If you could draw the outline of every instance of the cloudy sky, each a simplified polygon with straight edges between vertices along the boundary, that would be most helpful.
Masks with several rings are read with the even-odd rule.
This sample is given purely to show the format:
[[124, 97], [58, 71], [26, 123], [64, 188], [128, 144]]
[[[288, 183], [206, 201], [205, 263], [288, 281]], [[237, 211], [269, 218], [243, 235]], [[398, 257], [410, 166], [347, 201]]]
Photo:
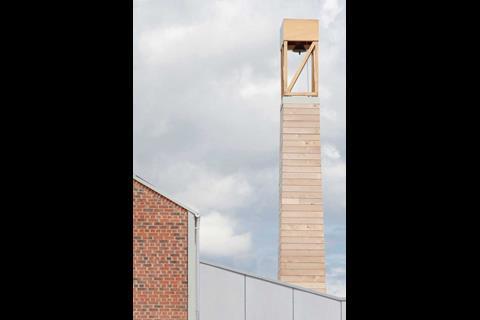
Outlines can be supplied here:
[[201, 259], [275, 279], [277, 271], [278, 239], [278, 205], [280, 78], [279, 32], [283, 18], [314, 18], [320, 20], [319, 78], [320, 82], [322, 163], [324, 176], [327, 271], [327, 289], [330, 294], [345, 296], [345, 65], [345, 0], [230, 0], [226, 1], [162, 0], [134, 0], [134, 99], [133, 103], [134, 137], [134, 172], [170, 195], [199, 211], [201, 215]]

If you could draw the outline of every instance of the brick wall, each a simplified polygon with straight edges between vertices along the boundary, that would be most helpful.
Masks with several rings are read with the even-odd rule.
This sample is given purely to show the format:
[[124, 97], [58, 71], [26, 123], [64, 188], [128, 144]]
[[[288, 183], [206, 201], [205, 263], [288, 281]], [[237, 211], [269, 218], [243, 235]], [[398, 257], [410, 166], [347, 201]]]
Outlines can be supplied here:
[[137, 181], [133, 180], [133, 237], [134, 241], [133, 260], [134, 277], [133, 286], [133, 308], [135, 320], [153, 319], [164, 320], [178, 319], [187, 320], [188, 314], [188, 211]]

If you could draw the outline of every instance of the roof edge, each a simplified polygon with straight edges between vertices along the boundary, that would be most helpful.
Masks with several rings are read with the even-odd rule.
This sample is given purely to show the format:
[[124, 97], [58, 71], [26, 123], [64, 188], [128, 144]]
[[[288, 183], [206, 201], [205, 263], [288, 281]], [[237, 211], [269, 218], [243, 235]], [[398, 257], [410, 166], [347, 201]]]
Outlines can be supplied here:
[[178, 201], [162, 191], [161, 191], [155, 186], [145, 179], [139, 176], [140, 175], [133, 174], [133, 179], [138, 182], [154, 191], [155, 192], [163, 196], [178, 205], [182, 207], [197, 218], [200, 218], [200, 214], [194, 210], [193, 211], [190, 207], [179, 201]]
[[221, 269], [242, 275], [250, 277], [256, 279], [268, 282], [286, 287], [320, 296], [341, 302], [345, 302], [347, 298], [343, 297], [337, 297], [332, 295], [319, 292], [302, 287], [283, 282], [255, 275], [245, 272], [233, 269], [229, 267], [222, 266], [207, 262], [201, 260], [200, 263], [209, 266]]

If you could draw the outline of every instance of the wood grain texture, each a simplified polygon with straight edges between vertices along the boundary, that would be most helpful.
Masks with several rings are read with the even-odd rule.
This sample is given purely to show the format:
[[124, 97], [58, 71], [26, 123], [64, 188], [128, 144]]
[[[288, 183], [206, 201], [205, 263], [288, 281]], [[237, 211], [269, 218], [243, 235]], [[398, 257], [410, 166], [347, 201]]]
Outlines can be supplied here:
[[294, 133], [290, 134], [282, 134], [282, 137], [283, 141], [306, 141], [304, 142], [311, 141], [319, 141], [320, 139], [319, 135], [317, 134], [299, 134]]
[[318, 113], [313, 115], [297, 114], [286, 114], [283, 116], [283, 120], [286, 121], [297, 121], [301, 122], [305, 121], [310, 122], [314, 122], [318, 123], [319, 118], [319, 114]]
[[290, 224], [323, 224], [323, 217], [281, 217], [281, 223]]
[[282, 278], [281, 279], [288, 282], [294, 281], [303, 282], [320, 282], [325, 281], [325, 277], [324, 276], [314, 275], [306, 275], [302, 276], [294, 275], [295, 276], [285, 275], [287, 276], [282, 276]]
[[282, 132], [285, 134], [291, 133], [294, 134], [318, 134], [320, 133], [320, 129], [318, 128], [286, 128], [284, 127]]
[[284, 121], [283, 123], [283, 127], [286, 128], [318, 128], [320, 127], [318, 121]]
[[320, 145], [320, 141], [314, 141], [296, 140], [291, 140], [293, 141], [287, 140], [289, 141], [285, 140], [283, 142], [283, 147], [319, 147]]
[[318, 204], [319, 205], [323, 203], [322, 199], [308, 198], [289, 198], [283, 197], [283, 192], [282, 195], [281, 204], [303, 204], [314, 205]]
[[318, 262], [324, 264], [324, 257], [322, 256], [281, 256], [280, 259], [280, 263], [285, 262], [291, 263], [304, 262]]
[[314, 179], [319, 180], [322, 178], [321, 173], [311, 172], [283, 172], [282, 175], [284, 179]]
[[283, 153], [283, 155], [282, 159], [287, 160], [320, 160], [320, 154], [312, 153]]
[[322, 268], [322, 264], [320, 263], [280, 263], [280, 268], [283, 269], [320, 269]]
[[309, 186], [290, 185], [281, 184], [282, 186], [282, 191], [289, 192], [287, 191], [302, 192], [304, 191], [309, 192], [321, 192], [322, 190], [322, 186], [320, 185], [315, 186], [307, 185]]
[[280, 225], [280, 231], [284, 230], [288, 231], [289, 230], [308, 231], [313, 231], [322, 230], [323, 232], [323, 224], [300, 224], [286, 223], [282, 222]]
[[283, 152], [286, 153], [295, 153], [314, 154], [320, 154], [320, 146], [306, 147], [308, 146], [292, 147], [284, 146], [283, 148]]
[[282, 159], [283, 165], [286, 166], [297, 166], [297, 167], [301, 166], [308, 167], [313, 167], [320, 166], [321, 161], [319, 160], [321, 159]]
[[299, 276], [312, 275], [320, 276], [324, 275], [324, 272], [319, 269], [283, 269], [282, 271], [282, 275], [285, 276], [291, 276], [295, 275]]
[[317, 243], [325, 243], [322, 237], [301, 238], [295, 237], [284, 237], [282, 238], [281, 239], [281, 244], [284, 243], [299, 243], [297, 244], [304, 243], [310, 243], [314, 244]]
[[320, 113], [320, 110], [318, 106], [314, 107], [315, 106], [309, 107], [295, 107], [289, 106], [291, 107], [284, 107], [283, 112], [284, 116], [295, 115], [315, 115], [319, 117]]
[[287, 211], [301, 211], [318, 212], [323, 210], [323, 206], [320, 204], [282, 204], [280, 209]]
[[304, 199], [323, 199], [323, 194], [320, 192], [282, 192], [281, 194], [281, 198], [285, 198]]
[[323, 218], [323, 212], [319, 211], [320, 212], [302, 211], [292, 211], [284, 210], [282, 213], [281, 218]]
[[319, 41], [319, 21], [315, 19], [284, 19], [282, 25], [282, 41], [286, 40], [289, 41]]
[[319, 108], [315, 105], [290, 105], [282, 107], [281, 112], [280, 159], [280, 190], [279, 279], [302, 284], [308, 288], [321, 291], [326, 289], [324, 277], [316, 277], [325, 275], [325, 254], [323, 210], [323, 195], [320, 138], [319, 132], [320, 128]]
[[284, 186], [321, 186], [322, 180], [318, 179], [319, 180], [309, 179], [282, 179], [281, 185]]
[[312, 249], [306, 250], [298, 250], [294, 249], [292, 250], [288, 250], [284, 249], [283, 251], [282, 249], [283, 254], [285, 257], [294, 256], [299, 257], [297, 256], [304, 257], [324, 257], [325, 252], [323, 251], [325, 250], [310, 250]]
[[307, 172], [321, 173], [321, 167], [319, 166], [291, 166], [285, 165], [283, 166], [282, 167], [282, 172], [286, 173], [289, 172], [294, 173], [294, 172], [298, 173]]
[[291, 237], [319, 237], [319, 236], [324, 233], [320, 230], [280, 230], [280, 237], [284, 236]]

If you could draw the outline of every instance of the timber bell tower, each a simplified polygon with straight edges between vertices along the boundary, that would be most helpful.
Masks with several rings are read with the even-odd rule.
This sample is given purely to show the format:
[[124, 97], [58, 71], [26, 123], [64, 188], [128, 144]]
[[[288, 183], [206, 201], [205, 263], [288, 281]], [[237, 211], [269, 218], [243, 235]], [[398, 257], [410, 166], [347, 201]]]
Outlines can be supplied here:
[[[280, 52], [281, 56], [281, 74], [280, 147], [280, 202], [279, 267], [278, 280], [326, 293], [325, 272], [325, 254], [323, 212], [323, 199], [320, 152], [320, 108], [318, 94], [318, 53], [319, 25], [318, 20], [292, 19], [284, 19], [281, 30]], [[300, 62], [295, 72], [289, 77], [289, 55], [292, 51], [300, 54]], [[301, 91], [294, 91], [301, 75], [306, 75], [308, 89]]]

